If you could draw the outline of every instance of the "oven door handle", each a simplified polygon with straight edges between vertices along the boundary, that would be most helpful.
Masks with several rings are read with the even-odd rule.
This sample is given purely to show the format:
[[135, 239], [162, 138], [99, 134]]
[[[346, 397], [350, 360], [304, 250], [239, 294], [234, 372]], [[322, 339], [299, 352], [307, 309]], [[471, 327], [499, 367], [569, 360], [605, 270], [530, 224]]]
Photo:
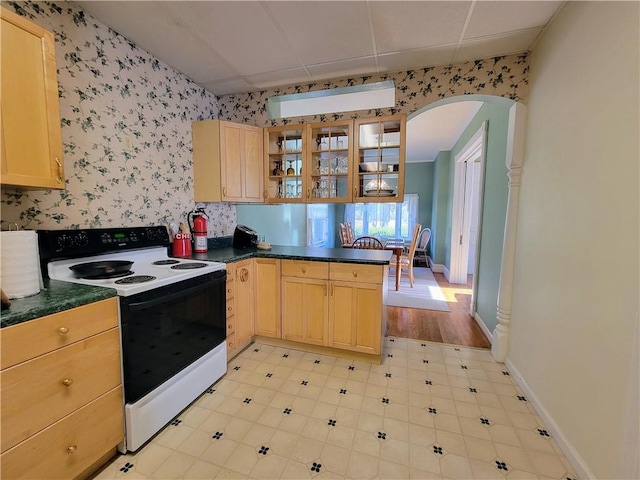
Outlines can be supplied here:
[[219, 281], [209, 282], [189, 288], [180, 290], [176, 292], [166, 295], [162, 295], [155, 299], [139, 302], [134, 302], [127, 305], [130, 311], [140, 310], [154, 307], [172, 300], [186, 296], [211, 287], [213, 285], [224, 282], [224, 280]]

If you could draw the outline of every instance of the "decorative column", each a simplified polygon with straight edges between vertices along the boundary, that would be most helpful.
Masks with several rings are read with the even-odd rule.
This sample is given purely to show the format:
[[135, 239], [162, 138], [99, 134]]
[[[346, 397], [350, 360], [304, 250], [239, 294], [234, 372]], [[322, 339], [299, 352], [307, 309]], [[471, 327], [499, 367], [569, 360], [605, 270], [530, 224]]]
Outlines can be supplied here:
[[508, 171], [508, 197], [501, 263], [500, 281], [498, 293], [497, 308], [497, 319], [498, 323], [492, 334], [492, 355], [497, 362], [504, 362], [508, 352], [508, 344], [511, 319], [516, 232], [519, 198], [519, 191], [524, 149], [525, 125], [526, 107], [522, 104], [516, 103], [510, 107], [506, 164]]

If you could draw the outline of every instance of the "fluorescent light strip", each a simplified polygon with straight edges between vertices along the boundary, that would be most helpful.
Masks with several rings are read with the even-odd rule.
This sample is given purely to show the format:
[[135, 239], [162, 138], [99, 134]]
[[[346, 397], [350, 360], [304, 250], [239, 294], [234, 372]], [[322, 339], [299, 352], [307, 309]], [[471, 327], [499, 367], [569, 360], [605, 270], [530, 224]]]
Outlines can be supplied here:
[[369, 84], [338, 88], [295, 94], [272, 97], [268, 99], [269, 118], [286, 118], [300, 116], [312, 115], [390, 107], [395, 106], [395, 85], [393, 80]]

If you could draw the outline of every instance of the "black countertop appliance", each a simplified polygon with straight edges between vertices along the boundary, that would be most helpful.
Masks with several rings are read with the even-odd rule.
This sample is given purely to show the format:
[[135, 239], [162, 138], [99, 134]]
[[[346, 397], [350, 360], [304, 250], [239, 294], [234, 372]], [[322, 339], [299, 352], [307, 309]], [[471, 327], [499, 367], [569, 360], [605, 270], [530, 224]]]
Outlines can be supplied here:
[[246, 226], [242, 225], [237, 225], [234, 232], [233, 241], [233, 248], [239, 248], [239, 249], [252, 247], [256, 247], [258, 243], [258, 236], [257, 232], [250, 228]]

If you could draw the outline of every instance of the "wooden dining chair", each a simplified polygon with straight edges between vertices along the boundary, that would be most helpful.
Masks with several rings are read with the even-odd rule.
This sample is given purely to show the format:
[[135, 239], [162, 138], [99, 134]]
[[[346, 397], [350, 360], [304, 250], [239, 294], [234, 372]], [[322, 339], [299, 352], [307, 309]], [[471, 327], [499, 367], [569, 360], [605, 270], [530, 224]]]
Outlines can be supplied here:
[[[413, 263], [419, 236], [421, 229], [421, 224], [416, 224], [413, 234], [411, 243], [409, 247], [408, 253], [401, 255], [400, 260], [401, 275], [404, 270], [408, 273], [410, 285], [413, 289], [414, 280]], [[390, 264], [391, 267], [395, 267], [396, 263], [396, 258], [393, 254]]]
[[342, 247], [351, 248], [353, 243], [355, 239], [353, 230], [350, 223], [340, 223], [340, 231], [339, 233]]
[[429, 260], [427, 251], [427, 247], [430, 240], [431, 234], [431, 230], [426, 227], [420, 232], [418, 239], [417, 244], [415, 251], [415, 255], [419, 257], [415, 258], [419, 260], [421, 253], [424, 257], [426, 267], [429, 267]]
[[355, 239], [352, 245], [352, 248], [367, 249], [384, 249], [384, 245], [378, 238], [370, 236], [362, 236]]

